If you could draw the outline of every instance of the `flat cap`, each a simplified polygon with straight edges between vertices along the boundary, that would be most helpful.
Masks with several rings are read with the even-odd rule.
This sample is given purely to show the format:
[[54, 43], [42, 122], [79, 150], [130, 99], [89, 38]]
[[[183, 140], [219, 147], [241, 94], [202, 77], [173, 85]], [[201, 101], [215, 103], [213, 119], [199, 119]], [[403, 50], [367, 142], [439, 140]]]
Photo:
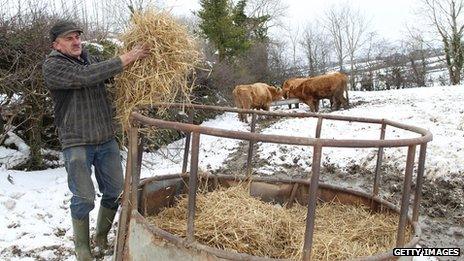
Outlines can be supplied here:
[[78, 32], [82, 34], [83, 30], [73, 22], [64, 20], [63, 20], [56, 22], [50, 30], [50, 40], [53, 42], [59, 37], [67, 34], [71, 32]]

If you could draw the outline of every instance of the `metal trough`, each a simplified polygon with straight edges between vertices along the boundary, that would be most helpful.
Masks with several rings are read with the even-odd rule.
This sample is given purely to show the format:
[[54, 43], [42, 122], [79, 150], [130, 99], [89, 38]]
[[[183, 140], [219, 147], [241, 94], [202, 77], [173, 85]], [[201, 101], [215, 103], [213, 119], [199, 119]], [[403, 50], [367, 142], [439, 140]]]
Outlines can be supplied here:
[[[129, 149], [124, 194], [115, 251], [115, 260], [276, 260], [244, 254], [225, 251], [200, 244], [194, 237], [194, 224], [196, 193], [199, 183], [207, 179], [212, 190], [216, 185], [231, 186], [250, 176], [238, 177], [224, 175], [198, 174], [198, 158], [200, 142], [200, 136], [204, 134], [249, 141], [247, 168], [248, 174], [252, 173], [251, 159], [253, 154], [253, 143], [258, 142], [268, 142], [286, 144], [313, 146], [312, 169], [307, 179], [284, 179], [257, 177], [251, 176], [250, 194], [263, 200], [292, 204], [295, 200], [308, 207], [302, 260], [310, 260], [314, 225], [316, 204], [317, 200], [328, 201], [335, 199], [344, 204], [365, 205], [378, 212], [388, 211], [398, 214], [398, 223], [396, 247], [414, 247], [418, 242], [421, 234], [418, 219], [427, 143], [432, 139], [431, 133], [423, 129], [383, 119], [382, 120], [311, 113], [291, 113], [263, 112], [202, 105], [173, 104], [171, 106], [187, 109], [189, 113], [188, 123], [172, 122], [149, 118], [137, 113], [132, 114], [133, 125], [129, 134]], [[366, 193], [321, 183], [319, 181], [322, 151], [322, 147], [339, 147], [360, 148], [373, 147], [379, 148], [372, 193]], [[140, 181], [140, 172], [143, 147], [143, 140], [137, 128], [148, 125], [166, 129], [173, 129], [184, 132], [187, 138], [184, 154], [184, 163], [180, 174], [154, 177]], [[378, 197], [380, 186], [380, 168], [385, 147], [408, 147], [401, 202], [398, 207]], [[274, 135], [266, 135], [254, 133], [257, 114], [285, 117], [311, 117], [318, 118], [315, 138], [294, 137]], [[156, 214], [163, 208], [172, 204], [175, 196], [183, 193], [188, 194], [187, 234], [184, 238], [180, 238], [150, 224], [145, 220], [145, 216]], [[199, 126], [192, 124], [194, 111], [199, 109], [248, 113], [252, 114], [251, 133], [224, 130]], [[360, 122], [379, 125], [379, 140], [338, 140], [321, 138], [322, 120]], [[418, 138], [385, 140], [385, 130], [388, 125], [420, 134]], [[416, 146], [420, 146], [415, 195], [412, 207], [413, 211], [412, 216], [408, 215], [411, 185]], [[373, 256], [356, 258], [358, 260], [388, 260], [393, 258], [393, 250]], [[405, 230], [408, 225], [412, 228], [412, 238], [406, 239]], [[190, 172], [187, 167], [190, 154]]]

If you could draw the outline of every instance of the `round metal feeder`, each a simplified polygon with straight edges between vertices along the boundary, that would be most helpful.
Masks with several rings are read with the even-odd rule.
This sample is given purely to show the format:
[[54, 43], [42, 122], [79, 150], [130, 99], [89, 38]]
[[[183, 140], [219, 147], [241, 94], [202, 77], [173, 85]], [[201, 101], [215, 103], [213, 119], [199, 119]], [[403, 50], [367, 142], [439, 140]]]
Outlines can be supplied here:
[[[198, 184], [205, 178], [223, 186], [231, 186], [248, 177], [237, 177], [225, 175], [198, 174], [198, 159], [201, 134], [249, 141], [247, 164], [248, 175], [252, 172], [253, 143], [260, 142], [309, 146], [313, 147], [312, 168], [308, 179], [282, 179], [251, 176], [250, 191], [251, 195], [269, 201], [292, 204], [295, 200], [308, 207], [302, 260], [310, 260], [316, 207], [317, 200], [330, 201], [336, 198], [343, 204], [362, 204], [378, 212], [390, 212], [398, 214], [399, 218], [396, 241], [396, 247], [413, 247], [418, 243], [421, 233], [418, 220], [427, 143], [432, 140], [432, 134], [424, 129], [384, 119], [374, 119], [311, 113], [289, 113], [269, 112], [200, 105], [170, 104], [170, 108], [180, 108], [189, 112], [188, 123], [174, 122], [150, 118], [133, 111], [131, 118], [133, 123], [129, 135], [129, 147], [124, 194], [115, 251], [115, 260], [277, 260], [217, 249], [198, 243], [194, 237], [194, 224], [196, 195]], [[378, 148], [377, 161], [371, 194], [321, 183], [319, 181], [322, 151], [322, 147], [357, 148]], [[162, 129], [170, 129], [184, 132], [186, 136], [183, 167], [179, 174], [154, 177], [140, 181], [140, 172], [143, 147], [143, 138], [138, 129], [145, 126], [152, 126]], [[384, 149], [389, 147], [408, 147], [402, 195], [399, 207], [379, 198], [379, 179]], [[315, 138], [294, 137], [277, 135], [267, 135], [255, 133], [255, 127], [257, 115], [281, 117], [317, 118]], [[175, 196], [187, 192], [188, 201], [187, 233], [183, 239], [148, 223], [144, 217], [158, 213], [162, 209], [173, 204]], [[250, 132], [241, 132], [193, 125], [193, 117], [196, 110], [212, 110], [223, 112], [250, 113], [252, 117]], [[357, 122], [379, 125], [379, 140], [342, 140], [321, 138], [323, 120]], [[416, 138], [387, 140], [384, 133], [388, 126], [405, 130], [421, 135]], [[411, 217], [408, 214], [415, 155], [417, 145], [419, 149], [416, 186]], [[367, 257], [359, 257], [355, 260], [388, 260], [394, 258], [392, 249], [386, 252]], [[406, 243], [405, 230], [408, 225], [412, 228], [412, 237]], [[186, 172], [190, 153], [190, 171]]]

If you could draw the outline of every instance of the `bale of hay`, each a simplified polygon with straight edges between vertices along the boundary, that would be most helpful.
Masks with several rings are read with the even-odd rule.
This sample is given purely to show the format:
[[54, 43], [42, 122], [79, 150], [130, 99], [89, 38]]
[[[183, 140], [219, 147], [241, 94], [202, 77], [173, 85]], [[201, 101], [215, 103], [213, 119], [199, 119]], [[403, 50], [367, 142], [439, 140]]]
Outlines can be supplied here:
[[[197, 195], [195, 223], [195, 239], [202, 243], [217, 248], [242, 253], [265, 257], [301, 260], [305, 229], [307, 207], [296, 204], [290, 209], [277, 205], [266, 203], [256, 198], [249, 196], [248, 189], [243, 186], [236, 186], [226, 189], [222, 188], [208, 193], [201, 193]], [[342, 260], [357, 257], [375, 255], [395, 247], [398, 216], [390, 213], [374, 213], [365, 207], [359, 206], [343, 205], [336, 202], [319, 204], [316, 210], [315, 231], [313, 239], [312, 260]], [[146, 218], [149, 222], [171, 233], [182, 237], [186, 237], [187, 198], [183, 196], [174, 207], [165, 209], [157, 215]], [[408, 228], [408, 235], [412, 230]]]
[[135, 109], [141, 106], [151, 105], [157, 102], [172, 102], [178, 97], [187, 101], [192, 88], [188, 83], [188, 79], [200, 59], [200, 54], [195, 40], [188, 32], [186, 27], [177, 22], [168, 12], [164, 11], [147, 10], [147, 11], [134, 13], [127, 31], [121, 36], [124, 46], [119, 51], [120, 55], [132, 49], [134, 45], [143, 44], [148, 45], [151, 54], [147, 58], [137, 61], [115, 78], [115, 88], [113, 94], [115, 102], [117, 117], [122, 126], [127, 129], [130, 113]]

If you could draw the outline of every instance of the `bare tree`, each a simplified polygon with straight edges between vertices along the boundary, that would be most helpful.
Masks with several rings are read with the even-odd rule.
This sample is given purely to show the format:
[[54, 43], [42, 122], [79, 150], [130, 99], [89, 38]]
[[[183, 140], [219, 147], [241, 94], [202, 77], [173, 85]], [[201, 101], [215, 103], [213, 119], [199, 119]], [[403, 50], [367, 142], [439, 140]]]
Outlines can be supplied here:
[[297, 66], [297, 56], [296, 58], [298, 44], [300, 36], [300, 29], [298, 24], [295, 28], [290, 25], [289, 24], [285, 31], [287, 32], [286, 35], [286, 36], [289, 40], [291, 45], [291, 49], [292, 61], [293, 66]]
[[406, 87], [407, 80], [405, 73], [405, 68], [407, 68], [408, 59], [405, 53], [407, 52], [403, 43], [399, 45], [394, 45], [389, 47], [385, 56], [383, 59], [385, 71], [384, 73], [380, 75], [381, 80], [385, 82], [385, 87], [387, 90], [394, 89], [402, 89]]
[[270, 43], [269, 48], [269, 60], [270, 82], [274, 84], [280, 84], [284, 82], [288, 78], [293, 75], [289, 71], [290, 66], [288, 63], [289, 59], [286, 56], [286, 52], [284, 52], [285, 48], [285, 43], [277, 40]]
[[347, 55], [345, 51], [346, 47], [345, 38], [345, 32], [347, 29], [348, 12], [349, 12], [347, 5], [336, 6], [332, 5], [325, 13], [325, 16], [323, 20], [324, 28], [330, 33], [334, 47], [337, 58], [338, 65], [341, 71], [343, 71], [343, 67], [344, 61]]
[[307, 59], [308, 67], [308, 76], [315, 76], [326, 72], [330, 54], [330, 43], [327, 36], [320, 28], [321, 28], [317, 22], [306, 25], [302, 35], [302, 39], [300, 42], [301, 47], [302, 47]]
[[162, 0], [90, 0], [89, 4], [91, 5], [93, 10], [91, 14], [89, 23], [92, 25], [93, 32], [97, 28], [102, 29], [107, 32], [119, 32], [126, 28], [132, 14], [137, 11], [142, 11], [151, 7], [155, 7], [160, 9], [164, 7]]
[[315, 30], [311, 25], [312, 24], [308, 24], [305, 28], [303, 32], [303, 35], [302, 40], [300, 43], [303, 49], [307, 59], [308, 65], [308, 75], [311, 76], [315, 76], [317, 73], [316, 63], [317, 61], [317, 52], [318, 48], [317, 43], [317, 37]]
[[281, 18], [285, 16], [288, 6], [281, 0], [248, 0], [247, 3], [246, 11], [250, 17], [258, 17], [269, 16], [270, 18], [266, 25], [266, 29], [278, 26], [282, 26]]
[[0, 3], [0, 18], [2, 21], [7, 17], [10, 6], [9, 8], [9, 1], [7, 0], [1, 0]]
[[16, 10], [17, 13], [4, 20], [0, 20], [0, 38], [3, 42], [0, 46], [0, 93], [4, 98], [1, 103], [3, 114], [7, 123], [3, 131], [14, 130], [25, 140], [30, 148], [30, 157], [24, 168], [29, 169], [38, 169], [43, 168], [43, 156], [41, 150], [48, 134], [46, 130], [52, 110], [43, 81], [41, 68], [42, 62], [49, 49], [48, 29], [53, 18], [44, 12], [40, 2], [32, 2]]
[[426, 82], [426, 77], [428, 69], [427, 63], [427, 59], [429, 52], [425, 41], [423, 36], [423, 32], [415, 30], [413, 31], [409, 31], [409, 35], [404, 44], [406, 49], [410, 65], [409, 75], [410, 74], [409, 78], [411, 79], [412, 83], [419, 87], [425, 86]]
[[[362, 38], [364, 33], [367, 28], [367, 21], [360, 11], [352, 8], [351, 6], [346, 3], [341, 5], [335, 6], [334, 5], [326, 11], [324, 21], [324, 26], [330, 33], [332, 37], [332, 40], [336, 54], [340, 71], [344, 71], [343, 65], [345, 57], [349, 57], [350, 61], [350, 85], [352, 89], [355, 87], [354, 69], [354, 61], [356, 52], [362, 44]], [[346, 97], [349, 103], [348, 93], [346, 90]]]
[[459, 84], [461, 79], [461, 72], [464, 62], [464, 52], [462, 46], [462, 42], [464, 26], [462, 15], [464, 4], [463, 0], [422, 0], [424, 12], [431, 26], [433, 26], [441, 39], [444, 48], [446, 64], [448, 69], [451, 84]]
[[[285, 15], [288, 7], [283, 0], [247, 0], [246, 2], [245, 11], [248, 17], [248, 30], [251, 35], [252, 45], [245, 55], [245, 62], [249, 71], [255, 71], [258, 80], [265, 81], [270, 80], [271, 76], [269, 69], [269, 57], [270, 41], [269, 32], [270, 28], [282, 26], [282, 19]], [[256, 66], [250, 58], [253, 57], [256, 63], [260, 64], [260, 66]], [[259, 69], [256, 67], [262, 67]]]
[[346, 21], [346, 28], [345, 32], [347, 52], [348, 54], [350, 65], [350, 85], [353, 90], [355, 87], [355, 79], [354, 75], [355, 71], [355, 57], [356, 53], [364, 43], [365, 41], [363, 38], [368, 25], [366, 17], [357, 9], [353, 9], [348, 6], [346, 9], [347, 20]]
[[378, 60], [375, 58], [379, 57], [375, 54], [376, 47], [375, 49], [378, 39], [378, 35], [374, 32], [368, 33], [365, 47], [364, 51], [365, 57], [365, 65], [361, 79], [361, 90], [371, 91], [375, 89], [374, 78], [374, 70], [377, 69]]

